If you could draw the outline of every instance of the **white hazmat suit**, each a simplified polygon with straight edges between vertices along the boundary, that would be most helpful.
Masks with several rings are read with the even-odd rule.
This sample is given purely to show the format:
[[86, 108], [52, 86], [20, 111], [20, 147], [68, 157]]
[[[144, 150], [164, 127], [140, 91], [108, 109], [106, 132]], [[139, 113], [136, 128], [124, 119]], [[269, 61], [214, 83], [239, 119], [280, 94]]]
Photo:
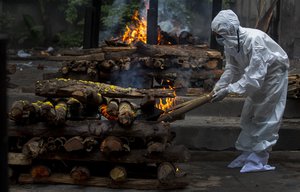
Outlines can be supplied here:
[[265, 33], [259, 30], [255, 29], [241, 27], [237, 16], [232, 10], [223, 10], [214, 18], [211, 25], [212, 31], [218, 35], [216, 39], [220, 43], [224, 45], [224, 51], [226, 59], [226, 64], [224, 72], [220, 79], [215, 85], [213, 102], [221, 100], [229, 93], [243, 94], [247, 96], [244, 105], [241, 116], [241, 132], [236, 142], [236, 149], [244, 152], [228, 166], [232, 168], [237, 167], [242, 167], [241, 172], [263, 171], [268, 170], [274, 170], [275, 168], [268, 165], [269, 152], [274, 144], [275, 145], [278, 139], [278, 133], [286, 102], [288, 79], [289, 60], [287, 55], [283, 49]]

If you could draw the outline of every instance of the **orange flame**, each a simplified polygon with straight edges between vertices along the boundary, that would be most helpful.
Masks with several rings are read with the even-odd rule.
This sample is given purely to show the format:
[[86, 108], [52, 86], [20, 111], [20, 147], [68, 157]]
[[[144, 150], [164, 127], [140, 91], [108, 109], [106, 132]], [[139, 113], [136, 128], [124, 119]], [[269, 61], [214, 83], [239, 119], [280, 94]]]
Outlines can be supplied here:
[[[173, 87], [169, 85], [169, 89], [173, 90], [173, 92], [174, 98], [162, 98], [164, 99], [160, 98], [159, 101], [160, 102], [156, 104], [155, 107], [164, 111], [165, 111], [170, 108], [174, 106], [176, 103], [175, 104], [176, 97], [176, 93], [174, 87]], [[167, 80], [168, 83], [171, 81]], [[165, 87], [164, 89], [166, 89]]]
[[109, 115], [107, 112], [107, 106], [108, 105], [104, 104], [100, 106], [100, 111], [103, 116], [109, 120], [118, 120], [118, 117], [116, 116]]
[[139, 14], [137, 10], [136, 10], [133, 15], [132, 18], [132, 23], [130, 26], [126, 25], [126, 29], [124, 34], [122, 38], [122, 41], [128, 44], [130, 44], [139, 41], [146, 43], [147, 39], [147, 23], [145, 18], [143, 17], [142, 16], [140, 20], [139, 18]]

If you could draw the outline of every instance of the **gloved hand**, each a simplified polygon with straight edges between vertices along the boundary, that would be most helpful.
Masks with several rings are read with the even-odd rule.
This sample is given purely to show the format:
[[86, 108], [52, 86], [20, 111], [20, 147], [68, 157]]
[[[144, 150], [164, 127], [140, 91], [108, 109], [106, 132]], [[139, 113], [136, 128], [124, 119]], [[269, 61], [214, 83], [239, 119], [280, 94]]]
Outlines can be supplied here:
[[215, 85], [212, 91], [214, 94], [222, 88], [217, 85]]
[[228, 87], [224, 87], [226, 88], [223, 88], [219, 90], [215, 93], [214, 94], [212, 99], [211, 102], [217, 102], [222, 100], [228, 95], [229, 91]]

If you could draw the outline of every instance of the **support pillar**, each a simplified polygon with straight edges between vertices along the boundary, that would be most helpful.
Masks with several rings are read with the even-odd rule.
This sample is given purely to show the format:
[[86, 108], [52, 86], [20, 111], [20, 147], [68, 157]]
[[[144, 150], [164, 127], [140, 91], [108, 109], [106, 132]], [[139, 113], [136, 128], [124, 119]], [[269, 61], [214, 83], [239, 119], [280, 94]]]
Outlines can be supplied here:
[[147, 44], [149, 44], [154, 45], [158, 43], [157, 38], [158, 40], [158, 30], [157, 32], [158, 26], [158, 0], [150, 0], [149, 4], [149, 8], [147, 11]]

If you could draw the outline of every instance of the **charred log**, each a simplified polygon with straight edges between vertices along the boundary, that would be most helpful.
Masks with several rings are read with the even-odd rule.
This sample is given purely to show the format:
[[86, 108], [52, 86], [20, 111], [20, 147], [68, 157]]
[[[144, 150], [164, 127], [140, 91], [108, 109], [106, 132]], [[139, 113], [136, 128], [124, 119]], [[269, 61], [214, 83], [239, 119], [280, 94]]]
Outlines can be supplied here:
[[124, 88], [117, 86], [101, 83], [97, 83], [93, 82], [72, 80], [62, 79], [54, 79], [50, 80], [38, 81], [36, 84], [36, 94], [40, 96], [49, 97], [73, 97], [84, 103], [90, 102], [94, 104], [99, 105], [102, 101], [101, 95], [109, 97], [117, 97], [138, 98], [143, 98], [146, 94], [151, 95], [155, 97], [174, 97], [172, 91], [168, 90], [156, 89], [144, 89], [128, 88]]
[[51, 175], [51, 171], [50, 168], [47, 167], [43, 165], [36, 165], [38, 166], [34, 166], [31, 170], [31, 177], [34, 178], [40, 178], [49, 177]]
[[71, 178], [75, 180], [76, 181], [85, 181], [89, 179], [90, 177], [90, 172], [88, 168], [80, 166], [76, 166], [71, 170], [70, 174]]
[[163, 114], [158, 120], [159, 121], [173, 121], [174, 119], [175, 118], [179, 116], [204, 104], [209, 102], [212, 98], [212, 93], [208, 94], [206, 94], [200, 97], [193, 100], [189, 101], [182, 106], [182, 107], [172, 111], [168, 113]]
[[84, 113], [83, 111], [84, 109], [83, 104], [78, 100], [74, 98], [69, 98], [67, 101], [67, 107], [68, 111], [67, 114], [67, 118], [73, 120], [81, 119]]

